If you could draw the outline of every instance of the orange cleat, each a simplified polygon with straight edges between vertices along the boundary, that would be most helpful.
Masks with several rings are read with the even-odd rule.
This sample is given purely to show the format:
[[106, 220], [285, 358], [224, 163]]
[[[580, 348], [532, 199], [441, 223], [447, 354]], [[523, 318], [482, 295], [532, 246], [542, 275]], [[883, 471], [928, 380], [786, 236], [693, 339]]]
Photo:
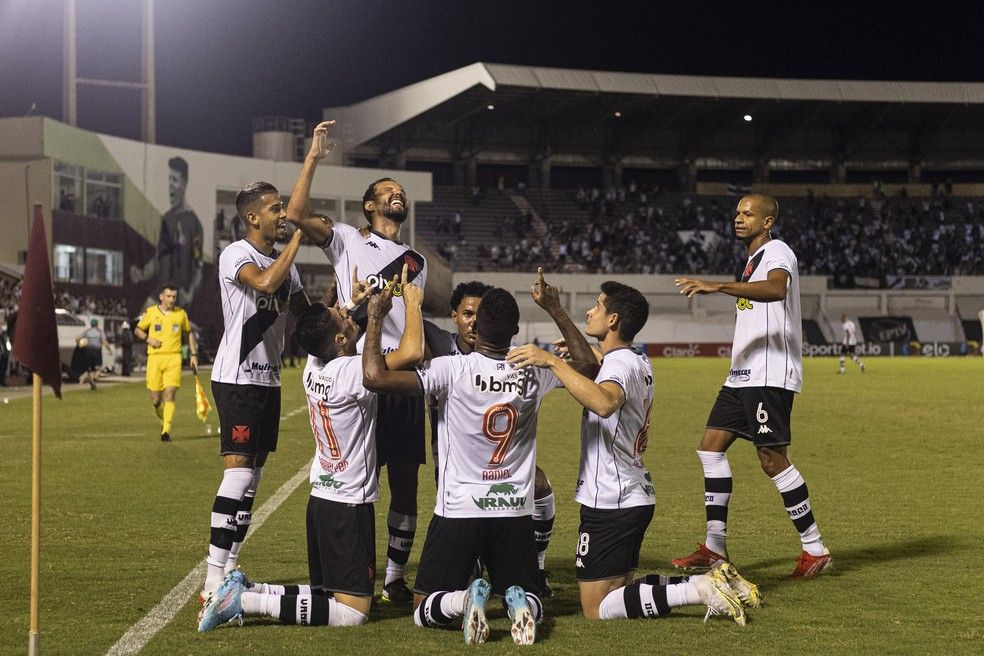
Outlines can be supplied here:
[[801, 553], [794, 570], [790, 575], [791, 578], [798, 578], [807, 579], [815, 577], [827, 569], [832, 565], [832, 557], [829, 550], [825, 548], [823, 554], [819, 556], [812, 555], [805, 551]]
[[705, 544], [700, 544], [695, 552], [691, 555], [671, 560], [671, 563], [678, 568], [690, 571], [701, 571], [708, 570], [721, 563], [729, 562], [727, 556], [719, 554], [707, 548]]

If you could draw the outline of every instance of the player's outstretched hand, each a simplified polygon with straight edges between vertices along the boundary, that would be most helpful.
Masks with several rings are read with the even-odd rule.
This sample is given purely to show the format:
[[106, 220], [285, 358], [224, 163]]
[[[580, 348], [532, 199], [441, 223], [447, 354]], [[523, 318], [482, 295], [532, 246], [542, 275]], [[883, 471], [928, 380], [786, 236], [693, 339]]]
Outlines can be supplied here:
[[531, 295], [534, 301], [542, 308], [547, 309], [560, 306], [559, 296], [559, 292], [557, 288], [547, 283], [544, 279], [542, 267], [538, 267], [536, 279], [534, 283], [531, 287]]
[[698, 279], [684, 278], [678, 278], [674, 280], [675, 286], [681, 287], [679, 294], [684, 294], [691, 298], [697, 295], [714, 293], [720, 291], [721, 284]]
[[319, 123], [314, 130], [309, 156], [316, 160], [322, 159], [330, 153], [336, 144], [330, 137], [330, 131], [337, 121], [331, 120]]
[[356, 305], [360, 305], [371, 295], [373, 288], [364, 280], [359, 280], [358, 276], [357, 265], [354, 264], [351, 277], [352, 284], [351, 293], [351, 302]]
[[507, 354], [506, 358], [508, 362], [517, 368], [522, 368], [530, 366], [534, 366], [544, 368], [549, 367], [559, 361], [558, 357], [533, 344], [527, 344], [513, 349]]
[[398, 283], [398, 279], [395, 275], [392, 280], [386, 283], [383, 289], [380, 293], [371, 295], [368, 306], [368, 316], [370, 320], [381, 322], [392, 306], [392, 298], [394, 290]]
[[423, 289], [407, 281], [408, 265], [404, 264], [402, 269], [400, 287], [404, 303], [409, 307], [421, 307], [423, 299], [424, 293]]

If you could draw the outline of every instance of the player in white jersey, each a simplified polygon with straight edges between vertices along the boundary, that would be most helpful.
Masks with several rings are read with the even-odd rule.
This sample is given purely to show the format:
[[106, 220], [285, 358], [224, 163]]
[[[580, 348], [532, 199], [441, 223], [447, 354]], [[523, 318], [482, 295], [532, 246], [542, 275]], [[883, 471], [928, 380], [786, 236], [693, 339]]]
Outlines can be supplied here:
[[201, 598], [202, 602], [219, 586], [228, 569], [235, 569], [236, 557], [251, 520], [251, 508], [268, 454], [276, 449], [280, 418], [280, 356], [284, 343], [285, 309], [297, 313], [308, 304], [294, 261], [302, 237], [298, 230], [280, 253], [273, 246], [286, 235], [286, 214], [278, 190], [267, 182], [255, 182], [244, 187], [236, 197], [237, 213], [245, 228], [245, 238], [228, 245], [219, 257], [219, 276], [225, 332], [218, 346], [211, 377], [213, 394], [221, 423], [221, 453], [224, 465], [223, 477], [213, 504], [206, 579]]
[[736, 236], [747, 245], [749, 256], [740, 281], [725, 283], [678, 277], [675, 284], [688, 296], [721, 292], [738, 298], [731, 369], [711, 411], [697, 452], [704, 470], [707, 537], [694, 554], [671, 561], [682, 569], [703, 569], [728, 560], [726, 544], [727, 513], [733, 482], [726, 451], [739, 436], [754, 443], [763, 470], [775, 482], [788, 515], [800, 536], [803, 550], [791, 576], [810, 579], [831, 566], [830, 551], [824, 546], [811, 509], [806, 483], [786, 455], [791, 439], [790, 421], [794, 395], [802, 386], [801, 321], [797, 259], [787, 244], [770, 236], [779, 212], [776, 198], [763, 194], [751, 194], [740, 199], [734, 223]]
[[[724, 612], [743, 624], [744, 618], [741, 604], [729, 587], [709, 577], [683, 581], [632, 584], [645, 532], [653, 517], [655, 494], [653, 481], [641, 458], [647, 446], [654, 387], [652, 366], [648, 356], [633, 348], [633, 340], [649, 318], [649, 304], [639, 291], [618, 282], [604, 282], [595, 305], [587, 313], [586, 335], [598, 339], [603, 360], [592, 377], [583, 375], [559, 357], [530, 344], [512, 350], [507, 359], [516, 367], [534, 366], [552, 371], [584, 409], [581, 426], [581, 455], [575, 498], [581, 505], [579, 536], [576, 548], [575, 565], [582, 610], [587, 619], [665, 616], [671, 607], [692, 603], [707, 603], [711, 611]], [[560, 304], [558, 290], [544, 282], [541, 268], [533, 289], [534, 300], [549, 313], [563, 333], [568, 350], [592, 355], [589, 346]]]
[[[400, 240], [401, 227], [408, 215], [409, 206], [405, 190], [397, 181], [384, 178], [371, 183], [364, 194], [363, 211], [368, 225], [359, 229], [315, 215], [307, 206], [308, 193], [320, 155], [331, 148], [329, 133], [334, 121], [326, 121], [315, 128], [310, 151], [305, 161], [287, 215], [315, 243], [320, 245], [337, 272], [339, 300], [342, 304], [351, 303], [347, 293], [351, 286], [350, 272], [357, 269], [373, 288], [379, 289], [406, 265], [409, 280], [423, 289], [426, 283], [426, 261], [422, 256]], [[412, 598], [403, 573], [413, 544], [416, 529], [418, 469], [425, 461], [424, 406], [421, 398], [382, 394], [378, 399], [377, 442], [379, 465], [386, 465], [391, 496], [387, 524], [390, 536], [382, 600], [408, 605]], [[395, 309], [384, 320], [382, 346], [384, 353], [397, 348], [404, 329], [403, 301], [398, 294], [393, 300]], [[365, 313], [355, 312], [356, 321], [364, 327]]]
[[[469, 354], [472, 350], [475, 342], [474, 324], [481, 297], [491, 287], [478, 281], [458, 283], [452, 292], [450, 303], [450, 317], [456, 329], [455, 333], [444, 330], [428, 321], [424, 322], [425, 339], [431, 358], [449, 355]], [[545, 568], [546, 554], [552, 534], [556, 507], [552, 486], [545, 472], [537, 465], [535, 469], [533, 523], [541, 581], [544, 597], [552, 597], [553, 591], [547, 579], [548, 574]], [[438, 427], [444, 405], [438, 403], [436, 397], [428, 396], [430, 415], [432, 458], [434, 463], [435, 483], [438, 479], [439, 464], [438, 451]]]
[[847, 353], [851, 353], [853, 362], [859, 366], [861, 373], [865, 373], [865, 368], [858, 343], [856, 324], [845, 314], [841, 316], [841, 325], [843, 334], [841, 351], [839, 361], [839, 374], [845, 374], [846, 356]]
[[[428, 530], [414, 587], [415, 621], [419, 626], [445, 628], [463, 625], [466, 643], [483, 643], [489, 633], [483, 607], [491, 592], [505, 596], [515, 642], [528, 645], [535, 640], [536, 624], [542, 617], [541, 593], [531, 515], [533, 503], [536, 421], [541, 398], [560, 383], [549, 370], [515, 370], [504, 360], [512, 338], [518, 332], [519, 310], [516, 301], [508, 291], [495, 287], [484, 294], [477, 311], [475, 351], [467, 355], [439, 357], [421, 365], [415, 374], [387, 371], [378, 350], [379, 328], [370, 323], [364, 353], [366, 386], [377, 391], [436, 395], [445, 406], [439, 429], [440, 468], [435, 513]], [[492, 584], [480, 578], [468, 584], [477, 557], [487, 569]]]
[[[298, 586], [250, 583], [238, 570], [230, 574], [206, 607], [199, 628], [205, 632], [239, 615], [268, 615], [288, 624], [350, 626], [367, 621], [375, 582], [376, 554], [374, 503], [378, 498], [375, 439], [376, 395], [364, 388], [362, 360], [356, 353], [359, 330], [347, 310], [316, 302], [299, 316], [296, 332], [298, 343], [309, 355], [303, 379], [316, 447], [310, 475], [311, 490], [307, 508], [309, 584]], [[385, 355], [386, 366], [393, 369], [411, 368], [422, 360], [424, 348], [420, 309], [423, 296], [422, 290], [404, 279], [401, 286], [395, 280], [369, 301], [369, 313], [381, 320], [390, 307], [393, 291], [399, 288], [404, 298], [406, 331], [398, 349]]]

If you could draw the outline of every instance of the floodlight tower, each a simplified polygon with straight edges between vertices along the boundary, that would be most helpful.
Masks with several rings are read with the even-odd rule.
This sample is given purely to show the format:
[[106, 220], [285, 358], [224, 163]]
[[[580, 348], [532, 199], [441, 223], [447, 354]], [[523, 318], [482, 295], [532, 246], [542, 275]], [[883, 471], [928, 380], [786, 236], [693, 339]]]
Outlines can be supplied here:
[[150, 143], [156, 143], [154, 35], [153, 22], [154, 0], [142, 0], [141, 41], [141, 81], [137, 82], [118, 80], [80, 78], [77, 74], [77, 51], [76, 0], [64, 0], [64, 15], [63, 30], [64, 34], [63, 69], [63, 120], [72, 126], [77, 126], [77, 91], [79, 85], [136, 89], [141, 90], [141, 140]]

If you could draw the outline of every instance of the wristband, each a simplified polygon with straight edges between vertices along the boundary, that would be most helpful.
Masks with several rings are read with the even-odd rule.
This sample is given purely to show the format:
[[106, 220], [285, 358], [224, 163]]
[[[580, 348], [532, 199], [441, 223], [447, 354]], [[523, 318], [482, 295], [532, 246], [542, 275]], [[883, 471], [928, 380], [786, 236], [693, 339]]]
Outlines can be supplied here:
[[356, 305], [350, 298], [345, 304], [344, 308], [350, 312], [355, 311], [358, 307], [357, 303]]

